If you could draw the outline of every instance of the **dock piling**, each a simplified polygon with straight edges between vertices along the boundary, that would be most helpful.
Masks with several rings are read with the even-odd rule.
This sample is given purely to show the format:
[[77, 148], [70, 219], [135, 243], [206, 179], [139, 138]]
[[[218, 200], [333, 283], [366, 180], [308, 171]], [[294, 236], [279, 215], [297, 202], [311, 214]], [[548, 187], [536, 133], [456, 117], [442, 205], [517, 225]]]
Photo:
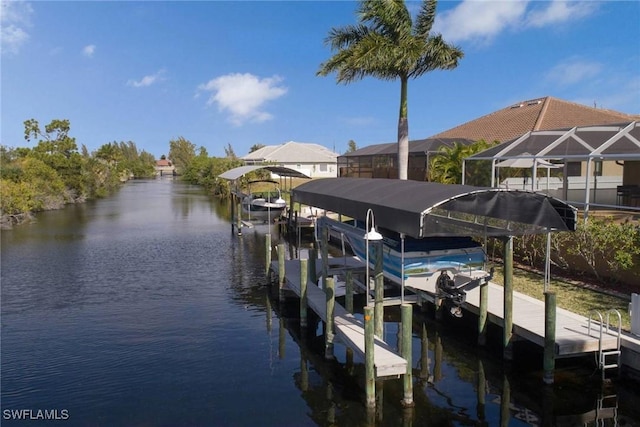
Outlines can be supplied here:
[[487, 332], [488, 310], [488, 283], [486, 283], [482, 285], [481, 284], [480, 288], [478, 324], [478, 345], [482, 346], [486, 345]]
[[241, 201], [239, 197], [236, 197], [237, 201], [237, 205], [236, 212], [237, 212], [236, 219], [236, 227], [237, 235], [240, 236], [242, 235], [242, 229], [241, 214], [240, 214], [242, 210]]
[[307, 298], [308, 268], [308, 259], [300, 259], [300, 291], [301, 294], [300, 299], [300, 325], [303, 329], [307, 327], [307, 307], [308, 303]]
[[279, 300], [281, 301], [283, 300], [283, 296], [285, 280], [285, 244], [281, 243], [277, 245], [278, 265], [278, 274], [279, 272], [278, 280]]
[[375, 249], [375, 267], [374, 271], [375, 283], [375, 310], [374, 314], [375, 326], [375, 335], [383, 339], [384, 327], [384, 287], [383, 264], [383, 256], [382, 252], [383, 248], [381, 241], [374, 243]]
[[345, 286], [345, 308], [349, 313], [353, 313], [354, 309], [354, 303], [353, 296], [354, 292], [353, 275], [351, 270], [346, 271]]
[[325, 358], [330, 359], [334, 359], [334, 323], [335, 301], [335, 285], [333, 277], [327, 277], [325, 283], [326, 305], [326, 326], [325, 349]]
[[308, 268], [309, 270], [309, 279], [312, 283], [316, 284], [317, 282], [316, 261], [318, 257], [317, 252], [317, 250], [314, 242], [314, 246], [309, 250], [309, 260], [310, 260]]
[[512, 340], [513, 332], [513, 237], [509, 236], [504, 239], [504, 269], [503, 273], [504, 277], [504, 317], [503, 340], [503, 356], [505, 360], [513, 360], [513, 345]]
[[556, 338], [555, 334], [556, 330], [556, 294], [551, 292], [545, 292], [545, 327], [544, 350], [544, 359], [543, 366], [544, 370], [543, 379], [544, 383], [549, 385], [554, 383], [555, 355], [555, 344]]
[[404, 303], [401, 307], [402, 337], [402, 344], [401, 355], [407, 362], [406, 372], [403, 377], [403, 384], [404, 396], [402, 404], [405, 408], [414, 406], [413, 395], [412, 359], [412, 305]]
[[265, 243], [265, 273], [266, 277], [268, 277], [270, 269], [271, 261], [271, 235], [269, 232], [266, 236]]
[[375, 376], [374, 353], [374, 312], [373, 307], [365, 306], [364, 309], [365, 337], [365, 379], [366, 401], [366, 408], [375, 408]]

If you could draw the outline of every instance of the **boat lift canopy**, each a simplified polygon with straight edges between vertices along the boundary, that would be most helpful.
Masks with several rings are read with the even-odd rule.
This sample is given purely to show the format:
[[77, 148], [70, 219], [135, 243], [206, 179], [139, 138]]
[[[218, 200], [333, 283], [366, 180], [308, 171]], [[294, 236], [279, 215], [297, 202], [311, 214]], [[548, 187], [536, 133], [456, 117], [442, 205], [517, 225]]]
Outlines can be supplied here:
[[310, 181], [292, 189], [293, 201], [331, 211], [364, 221], [369, 208], [374, 212], [376, 225], [416, 238], [435, 236], [458, 236], [462, 235], [491, 236], [510, 236], [548, 233], [552, 231], [575, 231], [578, 209], [562, 201], [544, 194], [527, 191], [391, 179], [347, 178], [328, 178]]
[[233, 181], [248, 173], [261, 169], [265, 169], [282, 177], [303, 178], [309, 179], [310, 177], [303, 173], [294, 169], [275, 165], [246, 165], [225, 171], [217, 177]]

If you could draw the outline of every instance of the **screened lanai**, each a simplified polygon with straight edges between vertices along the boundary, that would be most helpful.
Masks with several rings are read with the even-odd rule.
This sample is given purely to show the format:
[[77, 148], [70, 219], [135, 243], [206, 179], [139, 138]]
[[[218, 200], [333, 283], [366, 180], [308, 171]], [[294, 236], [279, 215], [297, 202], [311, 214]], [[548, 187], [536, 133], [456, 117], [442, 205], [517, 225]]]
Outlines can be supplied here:
[[[397, 157], [398, 147], [397, 143], [385, 143], [368, 146], [339, 156], [337, 160], [339, 177], [378, 178], [398, 178]], [[464, 145], [473, 144], [473, 140], [461, 138], [431, 138], [427, 139], [409, 141], [408, 180], [424, 181], [428, 179], [430, 158], [443, 146], [452, 147], [455, 142]]]
[[[583, 207], [586, 218], [591, 208], [604, 209], [622, 209], [640, 212], [640, 122], [634, 121], [620, 124], [573, 127], [575, 128], [541, 131], [531, 131], [516, 139], [496, 146], [465, 159], [463, 168], [468, 168], [471, 162], [478, 161], [491, 162], [492, 187], [515, 188], [546, 192], [550, 195]], [[523, 176], [516, 177], [500, 178], [502, 166], [514, 160], [522, 160], [511, 167], [520, 169]], [[473, 185], [473, 177], [465, 179], [463, 173], [463, 182]]]

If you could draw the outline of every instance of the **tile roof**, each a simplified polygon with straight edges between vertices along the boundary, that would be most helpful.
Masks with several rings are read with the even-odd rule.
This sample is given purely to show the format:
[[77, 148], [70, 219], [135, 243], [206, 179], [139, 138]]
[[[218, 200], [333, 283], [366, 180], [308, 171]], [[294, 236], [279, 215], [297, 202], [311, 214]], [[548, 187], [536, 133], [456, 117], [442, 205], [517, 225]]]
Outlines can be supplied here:
[[294, 142], [293, 140], [279, 145], [266, 146], [240, 158], [246, 162], [252, 163], [259, 162], [296, 163], [335, 163], [338, 156], [338, 154], [319, 144]]
[[548, 96], [520, 102], [437, 134], [430, 138], [464, 138], [476, 141], [482, 139], [488, 142], [498, 141], [503, 142], [516, 138], [530, 131], [555, 129], [598, 124], [609, 124], [635, 120], [639, 120], [640, 116], [635, 116], [611, 110], [594, 108]]

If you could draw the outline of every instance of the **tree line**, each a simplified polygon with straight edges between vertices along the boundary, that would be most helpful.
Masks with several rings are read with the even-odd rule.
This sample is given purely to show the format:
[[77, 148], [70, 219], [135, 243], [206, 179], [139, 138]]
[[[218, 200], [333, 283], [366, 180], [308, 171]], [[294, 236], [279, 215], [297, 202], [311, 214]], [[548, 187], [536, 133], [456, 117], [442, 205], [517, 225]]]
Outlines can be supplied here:
[[3, 227], [28, 219], [35, 212], [60, 208], [66, 204], [81, 202], [88, 199], [105, 197], [120, 187], [121, 183], [133, 178], [141, 178], [155, 176], [155, 157], [147, 152], [139, 150], [134, 142], [109, 142], [90, 154], [84, 144], [79, 151], [75, 138], [69, 135], [71, 127], [69, 120], [53, 120], [42, 128], [37, 120], [29, 119], [24, 122], [24, 139], [29, 142], [33, 140], [36, 144], [33, 148], [0, 146], [0, 214]]

